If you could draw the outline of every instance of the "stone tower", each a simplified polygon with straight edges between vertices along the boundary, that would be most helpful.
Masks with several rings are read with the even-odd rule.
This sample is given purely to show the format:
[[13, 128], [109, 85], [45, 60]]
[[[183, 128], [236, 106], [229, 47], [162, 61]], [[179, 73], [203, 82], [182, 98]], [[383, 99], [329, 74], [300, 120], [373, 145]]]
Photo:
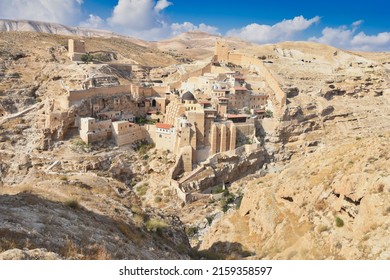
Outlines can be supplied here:
[[229, 51], [229, 47], [227, 43], [223, 41], [216, 41], [215, 50], [215, 52], [216, 60], [221, 63], [227, 63], [228, 61]]
[[86, 53], [85, 48], [85, 41], [79, 40], [69, 39], [68, 42], [68, 54], [69, 58], [73, 61], [81, 61], [81, 56]]

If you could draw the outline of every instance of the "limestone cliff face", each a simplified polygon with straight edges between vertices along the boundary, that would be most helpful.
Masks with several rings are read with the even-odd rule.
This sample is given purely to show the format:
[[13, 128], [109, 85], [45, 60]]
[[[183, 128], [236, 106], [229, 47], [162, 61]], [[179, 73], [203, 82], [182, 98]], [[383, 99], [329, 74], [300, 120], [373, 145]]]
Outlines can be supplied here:
[[[269, 174], [248, 184], [239, 210], [232, 210], [209, 230], [204, 239], [200, 249], [228, 250], [228, 244], [237, 244], [253, 258], [280, 259], [388, 259], [390, 250], [386, 241], [389, 232], [390, 176], [388, 146], [390, 124], [387, 109], [390, 101], [389, 82], [388, 56], [356, 56], [350, 53], [322, 48], [322, 55], [306, 48], [306, 43], [284, 43], [267, 52], [270, 59], [269, 67], [287, 93], [287, 110], [276, 120], [263, 120], [265, 147], [274, 162], [268, 165]], [[286, 69], [294, 65], [294, 71]]]
[[261, 148], [259, 144], [252, 144], [250, 145], [245, 145], [229, 152], [219, 153], [211, 157], [205, 162], [187, 178], [180, 179], [182, 183], [182, 187], [187, 191], [192, 192], [190, 191], [202, 192], [209, 188], [220, 184], [232, 182], [238, 179], [261, 171], [261, 169], [267, 160], [267, 154], [265, 150]]
[[[213, 228], [201, 247], [207, 248], [216, 242], [239, 242], [246, 249], [252, 252], [254, 258], [290, 259], [388, 259], [390, 250], [386, 242], [389, 228], [390, 182], [389, 155], [385, 147], [390, 135], [386, 133], [356, 140], [355, 139], [340, 143], [336, 147], [322, 148], [302, 159], [292, 161], [278, 174], [271, 174], [251, 182], [246, 191], [239, 210], [231, 212]], [[240, 219], [240, 228], [234, 227]]]

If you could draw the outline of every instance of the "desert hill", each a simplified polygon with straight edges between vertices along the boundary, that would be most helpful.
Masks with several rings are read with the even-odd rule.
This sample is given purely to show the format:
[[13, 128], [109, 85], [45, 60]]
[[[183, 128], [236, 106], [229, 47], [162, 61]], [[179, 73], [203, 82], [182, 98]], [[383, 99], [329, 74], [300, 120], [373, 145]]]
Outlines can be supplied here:
[[242, 49], [249, 46], [254, 45], [250, 43], [243, 41], [239, 39], [230, 37], [224, 38], [218, 35], [214, 35], [199, 31], [189, 31], [168, 39], [162, 40], [154, 43], [158, 49], [166, 51], [175, 52], [179, 52], [187, 55], [194, 58], [201, 59], [206, 58], [212, 56], [214, 52], [215, 42], [222, 39], [226, 41], [232, 49], [238, 48]]
[[133, 43], [143, 46], [148, 46], [148, 43], [142, 40], [126, 36], [123, 36], [110, 31], [94, 29], [79, 27], [72, 27], [56, 23], [52, 23], [36, 21], [28, 20], [12, 20], [0, 19], [0, 31], [8, 32], [12, 31], [25, 32], [34, 32], [61, 35], [74, 36], [91, 37], [118, 38], [125, 39]]

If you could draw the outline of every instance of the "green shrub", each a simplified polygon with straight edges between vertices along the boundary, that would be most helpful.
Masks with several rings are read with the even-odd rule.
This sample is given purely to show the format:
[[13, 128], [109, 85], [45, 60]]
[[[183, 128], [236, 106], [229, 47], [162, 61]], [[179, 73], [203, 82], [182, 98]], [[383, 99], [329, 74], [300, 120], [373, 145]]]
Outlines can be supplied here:
[[126, 238], [134, 242], [139, 245], [142, 245], [144, 241], [144, 238], [143, 234], [138, 231], [137, 230], [126, 223], [120, 220], [116, 220], [115, 222], [118, 229]]
[[337, 227], [343, 227], [344, 226], [344, 222], [341, 218], [337, 217], [336, 216], [335, 222]]
[[141, 208], [136, 205], [132, 205], [130, 211], [134, 214], [142, 214], [142, 212], [143, 212]]
[[148, 221], [147, 220], [146, 227], [148, 231], [156, 232], [159, 232], [167, 227], [167, 225], [165, 221], [154, 218], [153, 218]]
[[225, 190], [222, 185], [219, 185], [212, 190], [212, 194], [219, 194], [225, 192]]
[[239, 194], [239, 195], [236, 199], [236, 209], [239, 209], [240, 208], [243, 197], [243, 194]]
[[58, 178], [62, 181], [68, 181], [68, 177], [66, 175], [62, 175]]
[[80, 203], [79, 205], [78, 201], [74, 200], [66, 200], [64, 204], [69, 207], [73, 209], [79, 209], [80, 207]]
[[213, 220], [215, 216], [213, 215], [211, 216], [207, 216], [206, 219], [208, 223], [209, 227], [211, 225]]
[[[145, 143], [141, 143], [136, 149], [137, 152], [141, 155], [146, 155], [147, 152], [151, 149], [155, 147], [155, 144], [151, 143], [153, 144]], [[146, 159], [148, 159], [147, 157]]]
[[83, 55], [82, 54], [81, 59], [82, 61], [87, 64], [91, 62], [92, 62], [93, 58], [94, 59], [93, 55], [92, 55], [88, 53]]
[[318, 227], [318, 233], [321, 233], [329, 230], [329, 227], [325, 225], [322, 225]]
[[146, 193], [148, 188], [148, 184], [143, 184], [139, 186], [136, 189], [138, 195], [140, 196], [144, 196]]
[[266, 118], [272, 118], [273, 116], [273, 112], [270, 110], [266, 110], [265, 115]]
[[135, 214], [133, 217], [133, 222], [138, 226], [142, 226], [144, 223], [145, 218], [144, 215], [140, 214]]
[[76, 139], [72, 139], [71, 142], [76, 148], [86, 148], [90, 147], [89, 145], [84, 142], [81, 138], [74, 138]]
[[198, 228], [196, 227], [187, 227], [186, 226], [185, 231], [187, 235], [187, 236], [191, 237], [197, 234], [198, 232]]
[[226, 199], [227, 198], [225, 198], [221, 200], [220, 203], [221, 208], [224, 213], [226, 213], [229, 208], [228, 203]]

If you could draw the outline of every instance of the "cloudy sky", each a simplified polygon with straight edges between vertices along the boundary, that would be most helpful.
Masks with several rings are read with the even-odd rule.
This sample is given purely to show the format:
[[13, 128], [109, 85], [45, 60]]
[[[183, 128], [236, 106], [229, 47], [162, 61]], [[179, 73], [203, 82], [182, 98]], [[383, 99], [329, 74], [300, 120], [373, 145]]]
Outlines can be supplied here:
[[390, 22], [389, 17], [390, 5], [389, 0], [352, 1], [336, 0], [317, 1], [297, 0], [280, 0], [276, 1], [250, 0], [231, 1], [223, 0], [199, 0], [193, 1], [183, 0], [98, 0], [0, 0], [0, 18], [7, 19], [26, 19], [61, 23], [68, 25], [110, 30], [121, 34], [128, 35], [148, 40], [158, 40], [174, 36], [190, 30], [200, 30], [210, 33], [236, 37], [261, 44], [278, 42], [288, 40], [302, 40], [319, 42], [346, 49], [369, 51], [390, 51]]

